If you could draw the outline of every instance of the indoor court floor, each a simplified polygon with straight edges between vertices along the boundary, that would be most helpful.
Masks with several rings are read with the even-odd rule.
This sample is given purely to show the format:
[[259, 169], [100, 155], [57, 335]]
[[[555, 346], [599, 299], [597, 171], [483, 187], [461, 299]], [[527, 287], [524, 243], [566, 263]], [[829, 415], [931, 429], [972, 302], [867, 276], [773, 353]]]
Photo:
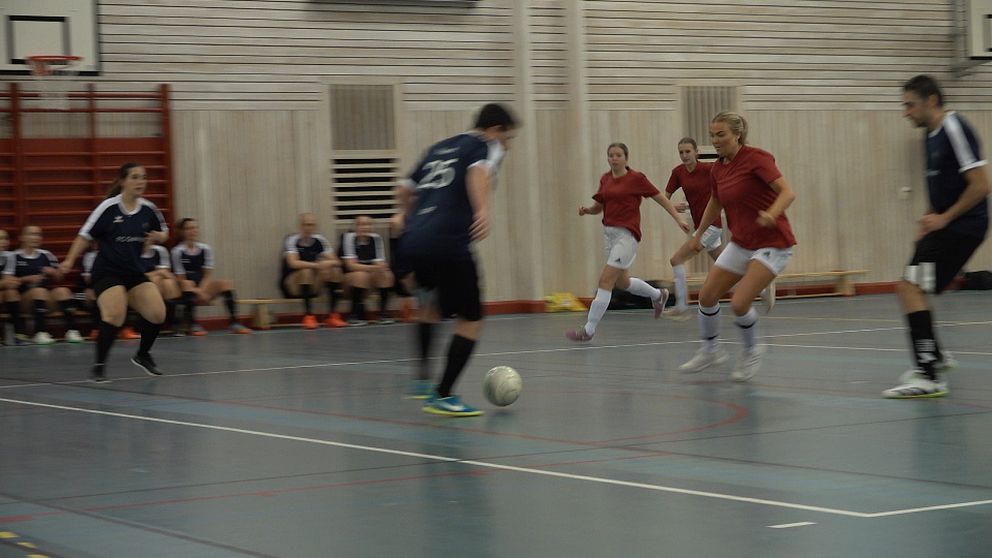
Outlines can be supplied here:
[[[591, 344], [570, 344], [562, 332], [583, 322], [582, 313], [492, 316], [457, 391], [487, 412], [483, 417], [454, 419], [426, 415], [404, 393], [413, 368], [411, 326], [404, 324], [335, 330], [278, 329], [249, 336], [214, 334], [201, 338], [161, 338], [153, 353], [167, 376], [152, 379], [127, 362], [137, 342], [115, 345], [106, 386], [85, 382], [93, 344], [0, 348], [0, 556], [117, 557], [338, 556], [605, 557], [975, 557], [992, 555], [992, 297], [961, 291], [937, 299], [938, 336], [961, 364], [950, 373], [951, 394], [944, 399], [893, 401], [879, 397], [909, 365], [906, 334], [894, 295], [783, 301], [758, 324], [767, 352], [760, 374], [747, 385], [728, 381], [729, 365], [693, 376], [676, 370], [698, 347], [696, 322], [653, 321], [649, 310], [608, 312]], [[483, 372], [496, 365], [512, 365], [524, 378], [522, 397], [509, 408], [493, 408], [481, 395]], [[723, 306], [723, 334], [733, 355], [739, 350], [738, 334]]]

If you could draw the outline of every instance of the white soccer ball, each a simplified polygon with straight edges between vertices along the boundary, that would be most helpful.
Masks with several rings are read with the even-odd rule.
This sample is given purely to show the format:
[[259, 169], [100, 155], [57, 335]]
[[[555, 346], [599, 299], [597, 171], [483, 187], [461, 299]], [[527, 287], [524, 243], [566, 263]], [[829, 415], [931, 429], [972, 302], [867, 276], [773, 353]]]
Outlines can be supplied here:
[[484, 394], [487, 400], [494, 405], [499, 406], [506, 406], [512, 404], [518, 398], [522, 388], [522, 380], [518, 372], [512, 368], [507, 366], [497, 366], [488, 371], [485, 377], [483, 385]]

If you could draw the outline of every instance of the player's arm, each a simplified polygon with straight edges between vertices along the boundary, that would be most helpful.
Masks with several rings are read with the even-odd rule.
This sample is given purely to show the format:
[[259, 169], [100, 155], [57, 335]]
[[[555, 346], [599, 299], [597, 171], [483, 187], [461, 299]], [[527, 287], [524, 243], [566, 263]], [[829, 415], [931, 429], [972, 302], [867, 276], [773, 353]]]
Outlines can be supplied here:
[[399, 209], [399, 215], [405, 217], [412, 209], [415, 201], [416, 193], [415, 189], [411, 187], [407, 178], [395, 186], [394, 191]]
[[490, 228], [489, 201], [491, 186], [490, 171], [488, 165], [474, 165], [469, 167], [466, 178], [466, 184], [469, 200], [472, 207], [474, 220], [470, 229], [470, 233], [473, 240], [481, 240], [488, 236]]
[[597, 201], [593, 205], [588, 207], [584, 206], [580, 206], [579, 211], [579, 216], [588, 215], [593, 215], [600, 214], [603, 210], [603, 205]]
[[920, 222], [922, 232], [926, 233], [941, 229], [983, 201], [992, 191], [985, 165], [967, 170], [964, 175], [967, 186], [955, 203], [945, 211], [939, 214], [931, 212], [923, 217]]
[[87, 249], [91, 241], [91, 240], [79, 234], [74, 240], [66, 257], [60, 265], [59, 268], [63, 273], [67, 273], [71, 271], [74, 265], [76, 260], [83, 251]]
[[776, 200], [767, 210], [759, 211], [759, 216], [757, 221], [761, 226], [768, 227], [774, 227], [776, 223], [777, 218], [782, 215], [795, 199], [795, 193], [784, 177], [780, 177], [769, 184], [769, 187], [778, 194]]
[[671, 201], [670, 198], [671, 194], [664, 193], [658, 193], [650, 198], [664, 208], [672, 217], [680, 228], [687, 233], [690, 231], [689, 226], [681, 217], [678, 210]]
[[701, 237], [708, 227], [714, 223], [723, 209], [722, 205], [715, 196], [711, 196], [698, 225], [697, 229], [690, 241], [690, 245], [697, 251], [702, 251], [702, 246]]

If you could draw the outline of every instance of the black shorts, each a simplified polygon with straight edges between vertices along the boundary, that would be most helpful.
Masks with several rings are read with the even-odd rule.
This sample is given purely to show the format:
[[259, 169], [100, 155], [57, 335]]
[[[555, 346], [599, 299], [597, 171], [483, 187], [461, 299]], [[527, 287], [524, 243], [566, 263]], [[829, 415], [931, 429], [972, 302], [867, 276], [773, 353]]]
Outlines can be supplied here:
[[111, 275], [97, 277], [93, 275], [92, 282], [92, 288], [97, 299], [104, 291], [117, 286], [123, 286], [127, 292], [142, 284], [151, 281], [143, 274], [138, 275], [127, 275], [125, 276]]
[[[954, 279], [984, 240], [983, 238], [958, 233], [943, 229], [926, 234], [916, 245], [914, 254], [909, 264], [910, 269], [922, 269], [919, 264], [932, 262], [934, 270], [934, 282], [932, 292], [939, 293], [943, 292]], [[921, 281], [921, 271], [916, 271], [918, 277], [914, 280], [907, 276], [903, 278], [919, 285]]]
[[446, 260], [426, 258], [408, 262], [409, 266], [402, 266], [411, 270], [419, 288], [426, 290], [436, 298], [442, 317], [446, 318], [455, 316], [468, 321], [479, 321], [483, 317], [478, 271], [473, 259]]
[[49, 282], [47, 277], [39, 282], [31, 285], [24, 283], [19, 283], [17, 290], [19, 294], [23, 294], [27, 292], [32, 289], [37, 288], [49, 289], [50, 287]]

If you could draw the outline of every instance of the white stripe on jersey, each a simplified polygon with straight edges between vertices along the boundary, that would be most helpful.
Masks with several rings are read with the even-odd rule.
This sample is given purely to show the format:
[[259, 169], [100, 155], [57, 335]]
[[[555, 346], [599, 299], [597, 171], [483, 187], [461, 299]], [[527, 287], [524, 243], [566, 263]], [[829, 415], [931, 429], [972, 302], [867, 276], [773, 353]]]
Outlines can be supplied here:
[[3, 270], [3, 275], [14, 275], [16, 266], [16, 259], [15, 255], [13, 251], [12, 251], [2, 253], [5, 260], [5, 264]]
[[489, 170], [491, 175], [495, 174], [506, 151], [498, 141], [487, 141], [488, 153], [486, 159], [472, 164], [468, 168], [483, 165]]
[[137, 207], [134, 212], [129, 213], [124, 210], [122, 203], [122, 194], [106, 199], [92, 211], [77, 235], [82, 236], [88, 240], [94, 240], [89, 233], [97, 221], [108, 208], [121, 203], [121, 212], [128, 215], [135, 215], [144, 206], [150, 207], [159, 220], [162, 233], [168, 234], [169, 230], [162, 214], [155, 204], [143, 198], [138, 198], [138, 202]]
[[987, 161], [978, 159], [976, 154], [973, 150], [963, 130], [961, 123], [958, 119], [955, 112], [950, 112], [946, 115], [942, 124], [948, 136], [960, 166], [959, 173], [964, 173], [969, 170], [986, 165]]
[[[344, 235], [342, 250], [342, 258], [357, 259], [356, 241], [357, 237], [357, 233], [353, 232], [349, 232]], [[378, 262], [385, 261], [384, 254], [383, 245], [381, 237], [378, 233], [370, 233], [369, 236], [375, 248], [375, 258], [371, 261]]]
[[[294, 233], [286, 238], [284, 249], [285, 254], [289, 254], [291, 253], [298, 254], [299, 252], [298, 244], [302, 235], [298, 233]], [[313, 241], [320, 241], [324, 247], [322, 254], [333, 254], [333, 249], [331, 243], [326, 238], [319, 234], [313, 234], [311, 237], [311, 246]]]
[[171, 255], [172, 255], [172, 261], [174, 273], [177, 275], [185, 275], [186, 273], [185, 268], [183, 267], [181, 255], [181, 244], [180, 244], [173, 247]]
[[159, 261], [156, 267], [160, 269], [170, 269], [171, 267], [170, 258], [168, 250], [164, 247], [160, 245], [153, 245], [152, 248], [159, 256]]

